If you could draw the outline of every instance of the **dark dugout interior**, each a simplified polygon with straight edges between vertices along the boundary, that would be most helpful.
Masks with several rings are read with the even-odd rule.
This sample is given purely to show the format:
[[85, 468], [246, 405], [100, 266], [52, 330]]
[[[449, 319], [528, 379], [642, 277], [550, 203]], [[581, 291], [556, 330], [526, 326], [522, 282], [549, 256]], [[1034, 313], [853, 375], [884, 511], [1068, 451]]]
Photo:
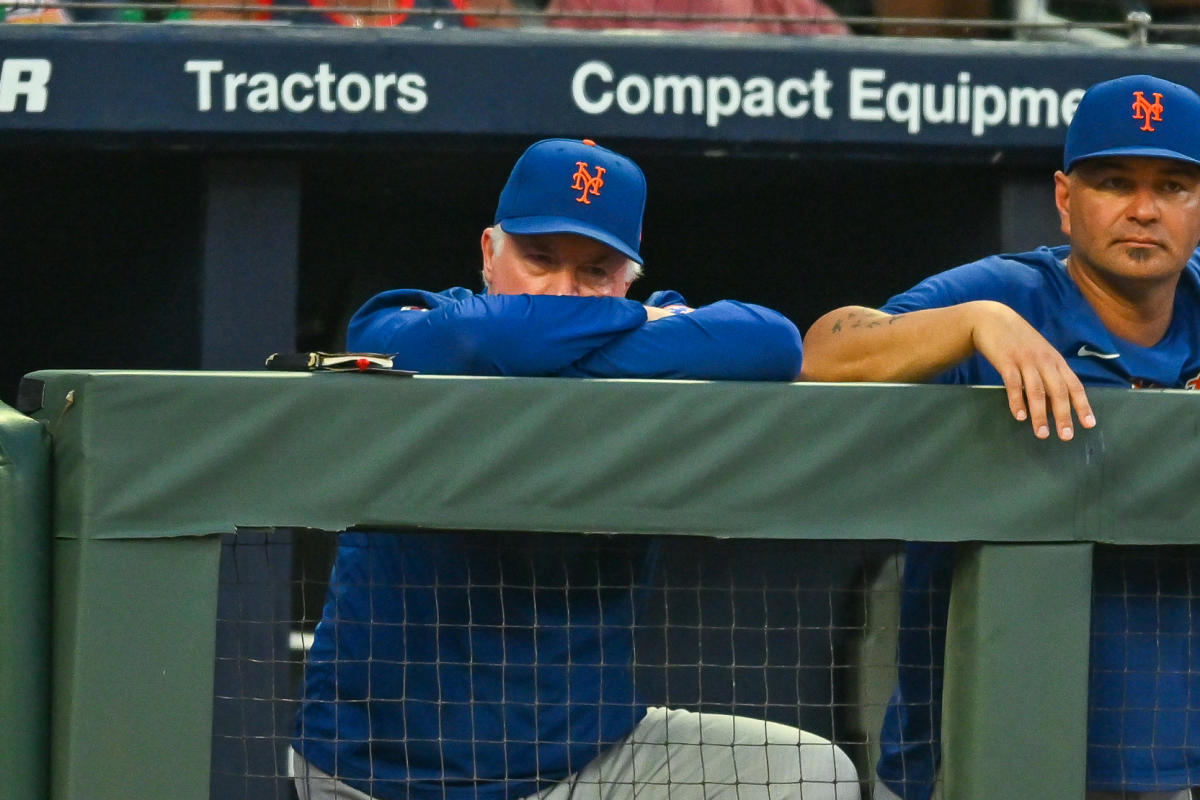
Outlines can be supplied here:
[[[632, 287], [630, 296], [641, 300], [657, 289], [676, 288], [695, 306], [727, 297], [770, 306], [789, 316], [803, 331], [821, 313], [844, 303], [878, 305], [927, 274], [1002, 249], [1001, 185], [1012, 172], [989, 165], [836, 156], [804, 157], [789, 153], [728, 154], [601, 142], [634, 156], [648, 176], [649, 194], [643, 238], [646, 276]], [[480, 289], [479, 236], [494, 214], [496, 197], [522, 145], [474, 153], [452, 149], [312, 159], [304, 165], [299, 326], [301, 350], [341, 342], [348, 314], [374, 293], [390, 288], [441, 289], [456, 285]], [[1044, 172], [1047, 211], [1052, 213], [1049, 166]]]
[[[847, 303], [876, 305], [930, 273], [1005, 248], [1004, 186], [1017, 181], [1046, 189], [1024, 212], [1038, 219], [1035, 230], [1052, 218], [1051, 163], [1014, 165], [990, 160], [943, 161], [920, 154], [891, 158], [771, 151], [736, 153], [630, 142], [601, 142], [636, 157], [646, 172], [650, 189], [644, 234], [645, 276], [630, 293], [640, 300], [656, 289], [677, 288], [694, 306], [726, 297], [764, 304], [789, 315], [803, 331], [823, 311]], [[229, 153], [115, 148], [0, 152], [0, 218], [6, 279], [0, 298], [0, 320], [8, 345], [0, 372], [0, 399], [12, 405], [21, 374], [43, 368], [189, 369], [201, 366], [201, 322], [230, 312], [202, 306], [208, 165]], [[455, 285], [479, 288], [479, 232], [491, 221], [498, 190], [525, 143], [462, 142], [261, 151], [235, 158], [294, 165], [300, 176], [296, 349], [340, 349], [347, 315], [376, 291], [402, 287], [440, 289]], [[273, 251], [274, 244], [248, 224], [233, 246]], [[260, 297], [248, 299], [250, 308], [276, 309], [291, 298], [273, 296], [265, 285]], [[282, 348], [278, 343], [262, 343], [263, 355]]]

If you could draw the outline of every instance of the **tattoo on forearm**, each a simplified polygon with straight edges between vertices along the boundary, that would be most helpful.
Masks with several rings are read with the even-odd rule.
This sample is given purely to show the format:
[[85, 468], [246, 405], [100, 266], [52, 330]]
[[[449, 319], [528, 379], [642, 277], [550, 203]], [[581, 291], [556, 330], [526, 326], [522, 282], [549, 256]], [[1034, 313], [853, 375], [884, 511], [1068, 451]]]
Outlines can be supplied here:
[[870, 316], [855, 312], [849, 312], [846, 316], [835, 321], [832, 328], [832, 333], [836, 334], [841, 332], [845, 326], [856, 329], [869, 328], [874, 328], [895, 323], [901, 317], [890, 315], [886, 315], [879, 312]]

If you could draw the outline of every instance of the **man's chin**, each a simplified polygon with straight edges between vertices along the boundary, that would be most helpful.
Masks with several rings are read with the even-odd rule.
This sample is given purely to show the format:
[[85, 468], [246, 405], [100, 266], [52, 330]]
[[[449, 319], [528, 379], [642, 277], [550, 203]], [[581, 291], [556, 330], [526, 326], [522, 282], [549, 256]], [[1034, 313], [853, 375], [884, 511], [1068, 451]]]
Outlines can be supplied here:
[[1125, 253], [1127, 258], [1132, 261], [1139, 263], [1147, 263], [1151, 261], [1162, 252], [1158, 246], [1144, 245], [1125, 245]]
[[1122, 248], [1115, 257], [1102, 266], [1112, 277], [1127, 281], [1155, 283], [1177, 277], [1182, 271], [1183, 261], [1174, 257], [1161, 248], [1138, 248]]

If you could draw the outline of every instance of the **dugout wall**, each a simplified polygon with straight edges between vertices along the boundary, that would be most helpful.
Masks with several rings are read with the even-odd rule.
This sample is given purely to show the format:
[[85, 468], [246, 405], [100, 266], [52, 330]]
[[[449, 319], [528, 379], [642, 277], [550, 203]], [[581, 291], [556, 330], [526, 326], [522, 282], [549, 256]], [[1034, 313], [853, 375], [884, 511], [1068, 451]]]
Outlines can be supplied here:
[[[951, 605], [946, 687], [946, 791], [955, 798], [1046, 796], [1083, 796], [1091, 542], [1184, 543], [1193, 541], [1200, 515], [1192, 490], [1200, 449], [1185, 445], [1200, 429], [1200, 410], [1186, 392], [1094, 390], [1092, 398], [1101, 424], [1069, 444], [1037, 440], [1007, 415], [1003, 390], [954, 387], [746, 384], [225, 373], [42, 372], [31, 376], [26, 396], [41, 400], [35, 416], [51, 428], [54, 454], [54, 710], [50, 757], [53, 797], [99, 800], [137, 795], [206, 798], [219, 535], [242, 528], [280, 525], [338, 530], [353, 525], [401, 528], [607, 532], [725, 537], [937, 540], [966, 542]], [[593, 424], [598, 419], [623, 419], [620, 427]]]
[[34, 798], [48, 796], [48, 772], [50, 692], [50, 568], [51, 560], [49, 438], [44, 427], [0, 403], [0, 643], [0, 720], [0, 768], [6, 796]]

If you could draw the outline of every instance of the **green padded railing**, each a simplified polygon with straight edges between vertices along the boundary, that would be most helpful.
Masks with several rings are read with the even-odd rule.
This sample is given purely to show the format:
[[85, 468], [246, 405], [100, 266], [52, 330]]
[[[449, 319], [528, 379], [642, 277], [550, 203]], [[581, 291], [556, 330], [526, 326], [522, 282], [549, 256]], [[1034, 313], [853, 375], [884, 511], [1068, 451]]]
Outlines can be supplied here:
[[690, 534], [723, 537], [965, 540], [952, 602], [947, 661], [945, 782], [954, 800], [1083, 796], [1091, 542], [1181, 543], [1197, 540], [1200, 404], [1186, 392], [1097, 390], [1090, 393], [1100, 425], [1070, 443], [1040, 441], [1008, 415], [1002, 390], [956, 387], [394, 377], [371, 374], [44, 372], [32, 375], [43, 401], [35, 416], [53, 429], [55, 570], [53, 797], [99, 800], [144, 796], [202, 799], [207, 796], [218, 534], [242, 527], [295, 526], [337, 530], [353, 525], [466, 529]]
[[0, 777], [0, 795], [15, 798], [42, 798], [48, 794], [50, 623], [50, 528], [49, 439], [42, 426], [0, 403]]

